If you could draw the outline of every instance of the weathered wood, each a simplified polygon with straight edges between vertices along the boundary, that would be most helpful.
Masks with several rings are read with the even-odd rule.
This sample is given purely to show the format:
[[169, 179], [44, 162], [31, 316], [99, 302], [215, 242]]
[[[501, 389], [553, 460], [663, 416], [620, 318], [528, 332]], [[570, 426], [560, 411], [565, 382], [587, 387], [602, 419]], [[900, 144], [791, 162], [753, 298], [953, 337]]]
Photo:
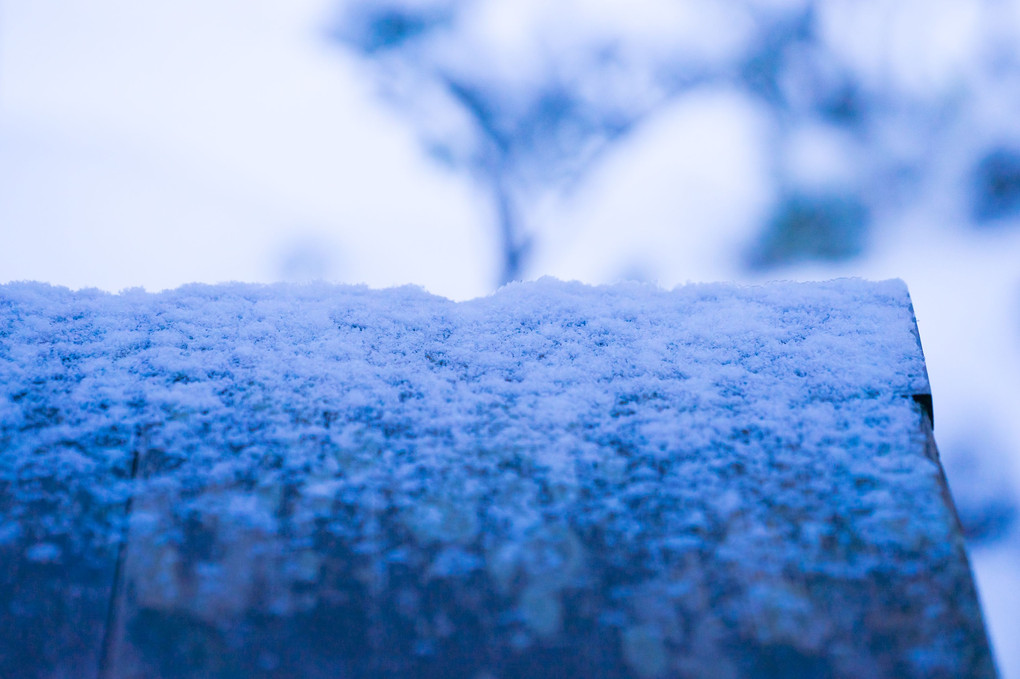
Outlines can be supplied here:
[[118, 552], [123, 532], [134, 432], [120, 420], [116, 407], [98, 400], [84, 410], [75, 395], [89, 389], [89, 374], [96, 347], [87, 340], [95, 331], [90, 298], [61, 293], [62, 314], [53, 318], [44, 306], [16, 302], [0, 292], [0, 552], [0, 677], [95, 679], [101, 662]]
[[[995, 677], [995, 673], [957, 521], [937, 458], [925, 407], [911, 397], [928, 389], [908, 299], [900, 288], [849, 282], [827, 285], [688, 289], [668, 296], [641, 288], [594, 290], [550, 283], [513, 287], [490, 299], [457, 306], [413, 291], [380, 292], [326, 288], [197, 288], [167, 296], [141, 295], [107, 301], [136, 320], [109, 374], [143, 386], [120, 399], [120, 422], [134, 433], [114, 457], [137, 451], [138, 468], [103, 677], [637, 677]], [[13, 433], [24, 451], [39, 433]]]
[[96, 488], [110, 488], [126, 477], [121, 468], [99, 465], [94, 473], [79, 474], [58, 466], [45, 468], [54, 462], [48, 451], [38, 450], [32, 452], [34, 462], [44, 468], [29, 469], [23, 466], [13, 471], [18, 480], [5, 479], [0, 485], [0, 516], [4, 517], [0, 545], [0, 677], [68, 677], [95, 678], [100, 665], [107, 622], [110, 613], [118, 540], [124, 517], [124, 500], [92, 492]]

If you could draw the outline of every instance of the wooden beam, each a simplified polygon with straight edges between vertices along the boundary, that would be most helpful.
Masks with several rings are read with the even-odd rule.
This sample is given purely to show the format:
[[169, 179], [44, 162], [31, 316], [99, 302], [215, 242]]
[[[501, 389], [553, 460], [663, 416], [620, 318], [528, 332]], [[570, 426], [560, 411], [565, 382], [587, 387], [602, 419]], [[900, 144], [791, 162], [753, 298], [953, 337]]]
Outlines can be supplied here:
[[[995, 677], [995, 671], [959, 527], [931, 435], [929, 411], [912, 396], [929, 390], [904, 287], [856, 282], [747, 288], [706, 286], [667, 293], [639, 287], [593, 289], [547, 281], [507, 288], [493, 298], [457, 305], [411, 290], [231, 286], [191, 288], [163, 295], [78, 298], [68, 292], [3, 289], [22, 306], [7, 313], [6, 352], [25, 336], [24, 308], [48, 309], [47, 294], [85, 306], [91, 326], [109, 330], [50, 346], [17, 384], [8, 380], [2, 432], [22, 470], [38, 446], [61, 433], [91, 460], [110, 458], [116, 474], [96, 464], [41, 493], [58, 507], [115, 475], [131, 490], [128, 538], [120, 553], [114, 522], [93, 511], [67, 523], [65, 533], [91, 545], [98, 526], [114, 526], [93, 548], [104, 568], [88, 654], [44, 638], [45, 624], [24, 640], [29, 656], [3, 646], [22, 676], [55, 676], [40, 657], [94, 662], [103, 679], [219, 677], [842, 677]], [[49, 419], [37, 430], [12, 427], [31, 411], [11, 399], [36, 373], [72, 354], [92, 356], [77, 385], [111, 396], [105, 406], [132, 436], [98, 448], [93, 413], [66, 429]], [[66, 513], [33, 510], [34, 481], [9, 472], [6, 510], [33, 533]], [[56, 572], [14, 569], [30, 589], [76, 600]], [[21, 537], [3, 563], [34, 563]], [[43, 409], [63, 398], [52, 388], [36, 398]], [[111, 512], [123, 512], [128, 496], [114, 493]], [[103, 595], [114, 607], [105, 633]], [[127, 318], [135, 326], [109, 339]]]

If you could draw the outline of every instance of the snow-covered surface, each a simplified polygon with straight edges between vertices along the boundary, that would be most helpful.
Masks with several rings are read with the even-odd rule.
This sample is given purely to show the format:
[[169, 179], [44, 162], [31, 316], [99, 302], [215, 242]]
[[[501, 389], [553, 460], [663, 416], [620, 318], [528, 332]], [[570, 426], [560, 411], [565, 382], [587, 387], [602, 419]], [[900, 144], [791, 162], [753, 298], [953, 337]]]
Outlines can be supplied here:
[[[459, 300], [489, 292], [496, 269], [487, 197], [463, 177], [425, 157], [405, 120], [376, 97], [370, 74], [342, 50], [326, 47], [323, 38], [334, 0], [251, 1], [199, 0], [141, 4], [128, 0], [0, 0], [0, 282], [27, 279], [114, 291], [138, 285], [154, 291], [190, 282], [316, 278], [378, 286], [411, 283]], [[983, 144], [1017, 125], [1016, 86], [1002, 86], [981, 73], [981, 54], [994, 51], [1011, 64], [1017, 60], [1020, 3], [833, 0], [819, 5], [825, 33], [842, 55], [871, 74], [873, 85], [892, 82], [924, 97], [952, 91], [967, 114], [908, 153], [927, 155], [939, 181], [919, 193], [924, 210], [879, 218], [866, 256], [840, 265], [802, 265], [758, 275], [806, 280], [839, 276], [902, 277], [911, 288], [939, 412], [937, 437], [945, 460], [976, 458], [982, 471], [974, 482], [949, 472], [951, 484], [979, 497], [989, 489], [984, 477], [1004, 486], [1012, 503], [1020, 492], [1020, 390], [1020, 230], [1007, 222], [982, 231], [969, 224], [961, 175]], [[762, 112], [736, 93], [709, 91], [661, 111], [598, 163], [583, 182], [537, 215], [534, 272], [596, 283], [638, 277], [670, 286], [687, 281], [748, 279], [739, 259], [767, 211], [774, 157], [762, 142]], [[1020, 523], [1014, 520], [1003, 540], [972, 546], [972, 555], [1004, 678], [1020, 679]], [[593, 21], [556, 26], [564, 40], [584, 41], [578, 30], [606, 31], [613, 23], [650, 46], [661, 45], [662, 23], [641, 14], [664, 4], [661, 0], [593, 4]], [[803, 171], [828, 177], [853, 155], [832, 158], [813, 151]], [[557, 15], [557, 7], [521, 1], [522, 16]], [[503, 0], [485, 0], [514, 27], [522, 22]]]
[[[598, 288], [546, 279], [504, 287], [491, 296], [457, 304], [412, 287], [384, 290], [324, 285], [193, 285], [165, 293], [79, 291], [28, 283], [0, 286], [0, 481], [6, 485], [2, 550], [25, 554], [20, 573], [109, 558], [124, 526], [119, 509], [132, 493], [121, 614], [110, 661], [116, 672], [187, 676], [180, 657], [164, 650], [186, 627], [213, 667], [288, 668], [339, 652], [355, 676], [382, 676], [457, 662], [456, 675], [537, 676], [519, 663], [534, 662], [572, 676], [735, 676], [764, 666], [840, 676], [986, 676], [989, 667], [962, 545], [912, 396], [930, 391], [907, 291], [902, 282], [686, 286], [667, 291], [639, 283]], [[13, 587], [4, 595], [26, 621], [40, 614], [39, 592]], [[256, 647], [236, 646], [250, 629], [262, 630]], [[136, 453], [138, 482], [126, 480]]]

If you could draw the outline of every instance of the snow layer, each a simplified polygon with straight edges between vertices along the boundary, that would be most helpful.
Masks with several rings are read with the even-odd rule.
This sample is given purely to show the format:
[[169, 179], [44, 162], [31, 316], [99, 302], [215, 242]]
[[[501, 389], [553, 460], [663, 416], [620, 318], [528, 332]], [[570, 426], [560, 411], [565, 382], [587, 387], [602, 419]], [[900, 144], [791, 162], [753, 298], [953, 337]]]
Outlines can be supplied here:
[[[411, 287], [381, 291], [324, 285], [194, 285], [163, 293], [79, 291], [25, 282], [0, 286], [0, 494], [2, 561], [13, 564], [0, 597], [24, 629], [54, 625], [44, 592], [10, 586], [62, 563], [98, 601], [111, 592], [115, 547], [127, 533], [122, 609], [109, 662], [123, 674], [270, 674], [338, 662], [344, 676], [543, 676], [737, 676], [781, 669], [807, 676], [986, 676], [991, 666], [962, 544], [914, 395], [930, 393], [908, 294], [902, 282], [684, 286], [670, 291], [634, 284], [595, 288], [545, 279], [506, 287], [489, 297], [458, 304]], [[166, 650], [184, 632], [211, 666], [192, 668], [189, 653]], [[26, 650], [0, 644], [0, 669], [18, 669]]]

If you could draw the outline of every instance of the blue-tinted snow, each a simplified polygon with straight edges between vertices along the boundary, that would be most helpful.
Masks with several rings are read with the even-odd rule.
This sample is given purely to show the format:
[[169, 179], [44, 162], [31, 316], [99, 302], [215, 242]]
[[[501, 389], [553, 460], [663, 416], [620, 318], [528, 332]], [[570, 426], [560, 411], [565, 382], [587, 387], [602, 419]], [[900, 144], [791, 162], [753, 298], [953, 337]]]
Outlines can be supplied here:
[[[486, 649], [464, 660], [478, 674], [536, 648], [588, 677], [593, 667], [618, 668], [619, 676], [732, 675], [777, 652], [792, 666], [844, 676], [953, 676], [987, 667], [979, 648], [980, 624], [958, 531], [940, 490], [939, 467], [926, 450], [920, 409], [910, 397], [929, 391], [908, 294], [902, 282], [684, 286], [669, 291], [638, 284], [596, 287], [544, 279], [505, 287], [491, 296], [457, 304], [412, 287], [384, 290], [324, 285], [193, 285], [162, 293], [79, 291], [26, 282], [0, 286], [0, 480], [8, 490], [4, 519], [25, 527], [1, 546], [42, 564], [73, 558], [85, 533], [121, 538], [115, 510], [134, 494], [125, 577], [135, 611], [154, 627], [187, 618], [204, 630], [226, 620], [293, 619], [291, 644], [331, 634], [321, 611], [408, 639], [409, 651], [387, 648], [396, 663], [440, 662], [458, 643]], [[350, 666], [367, 674], [380, 650], [367, 643], [351, 650]], [[138, 456], [137, 482], [127, 481], [133, 455]], [[48, 489], [60, 497], [38, 506]]]

